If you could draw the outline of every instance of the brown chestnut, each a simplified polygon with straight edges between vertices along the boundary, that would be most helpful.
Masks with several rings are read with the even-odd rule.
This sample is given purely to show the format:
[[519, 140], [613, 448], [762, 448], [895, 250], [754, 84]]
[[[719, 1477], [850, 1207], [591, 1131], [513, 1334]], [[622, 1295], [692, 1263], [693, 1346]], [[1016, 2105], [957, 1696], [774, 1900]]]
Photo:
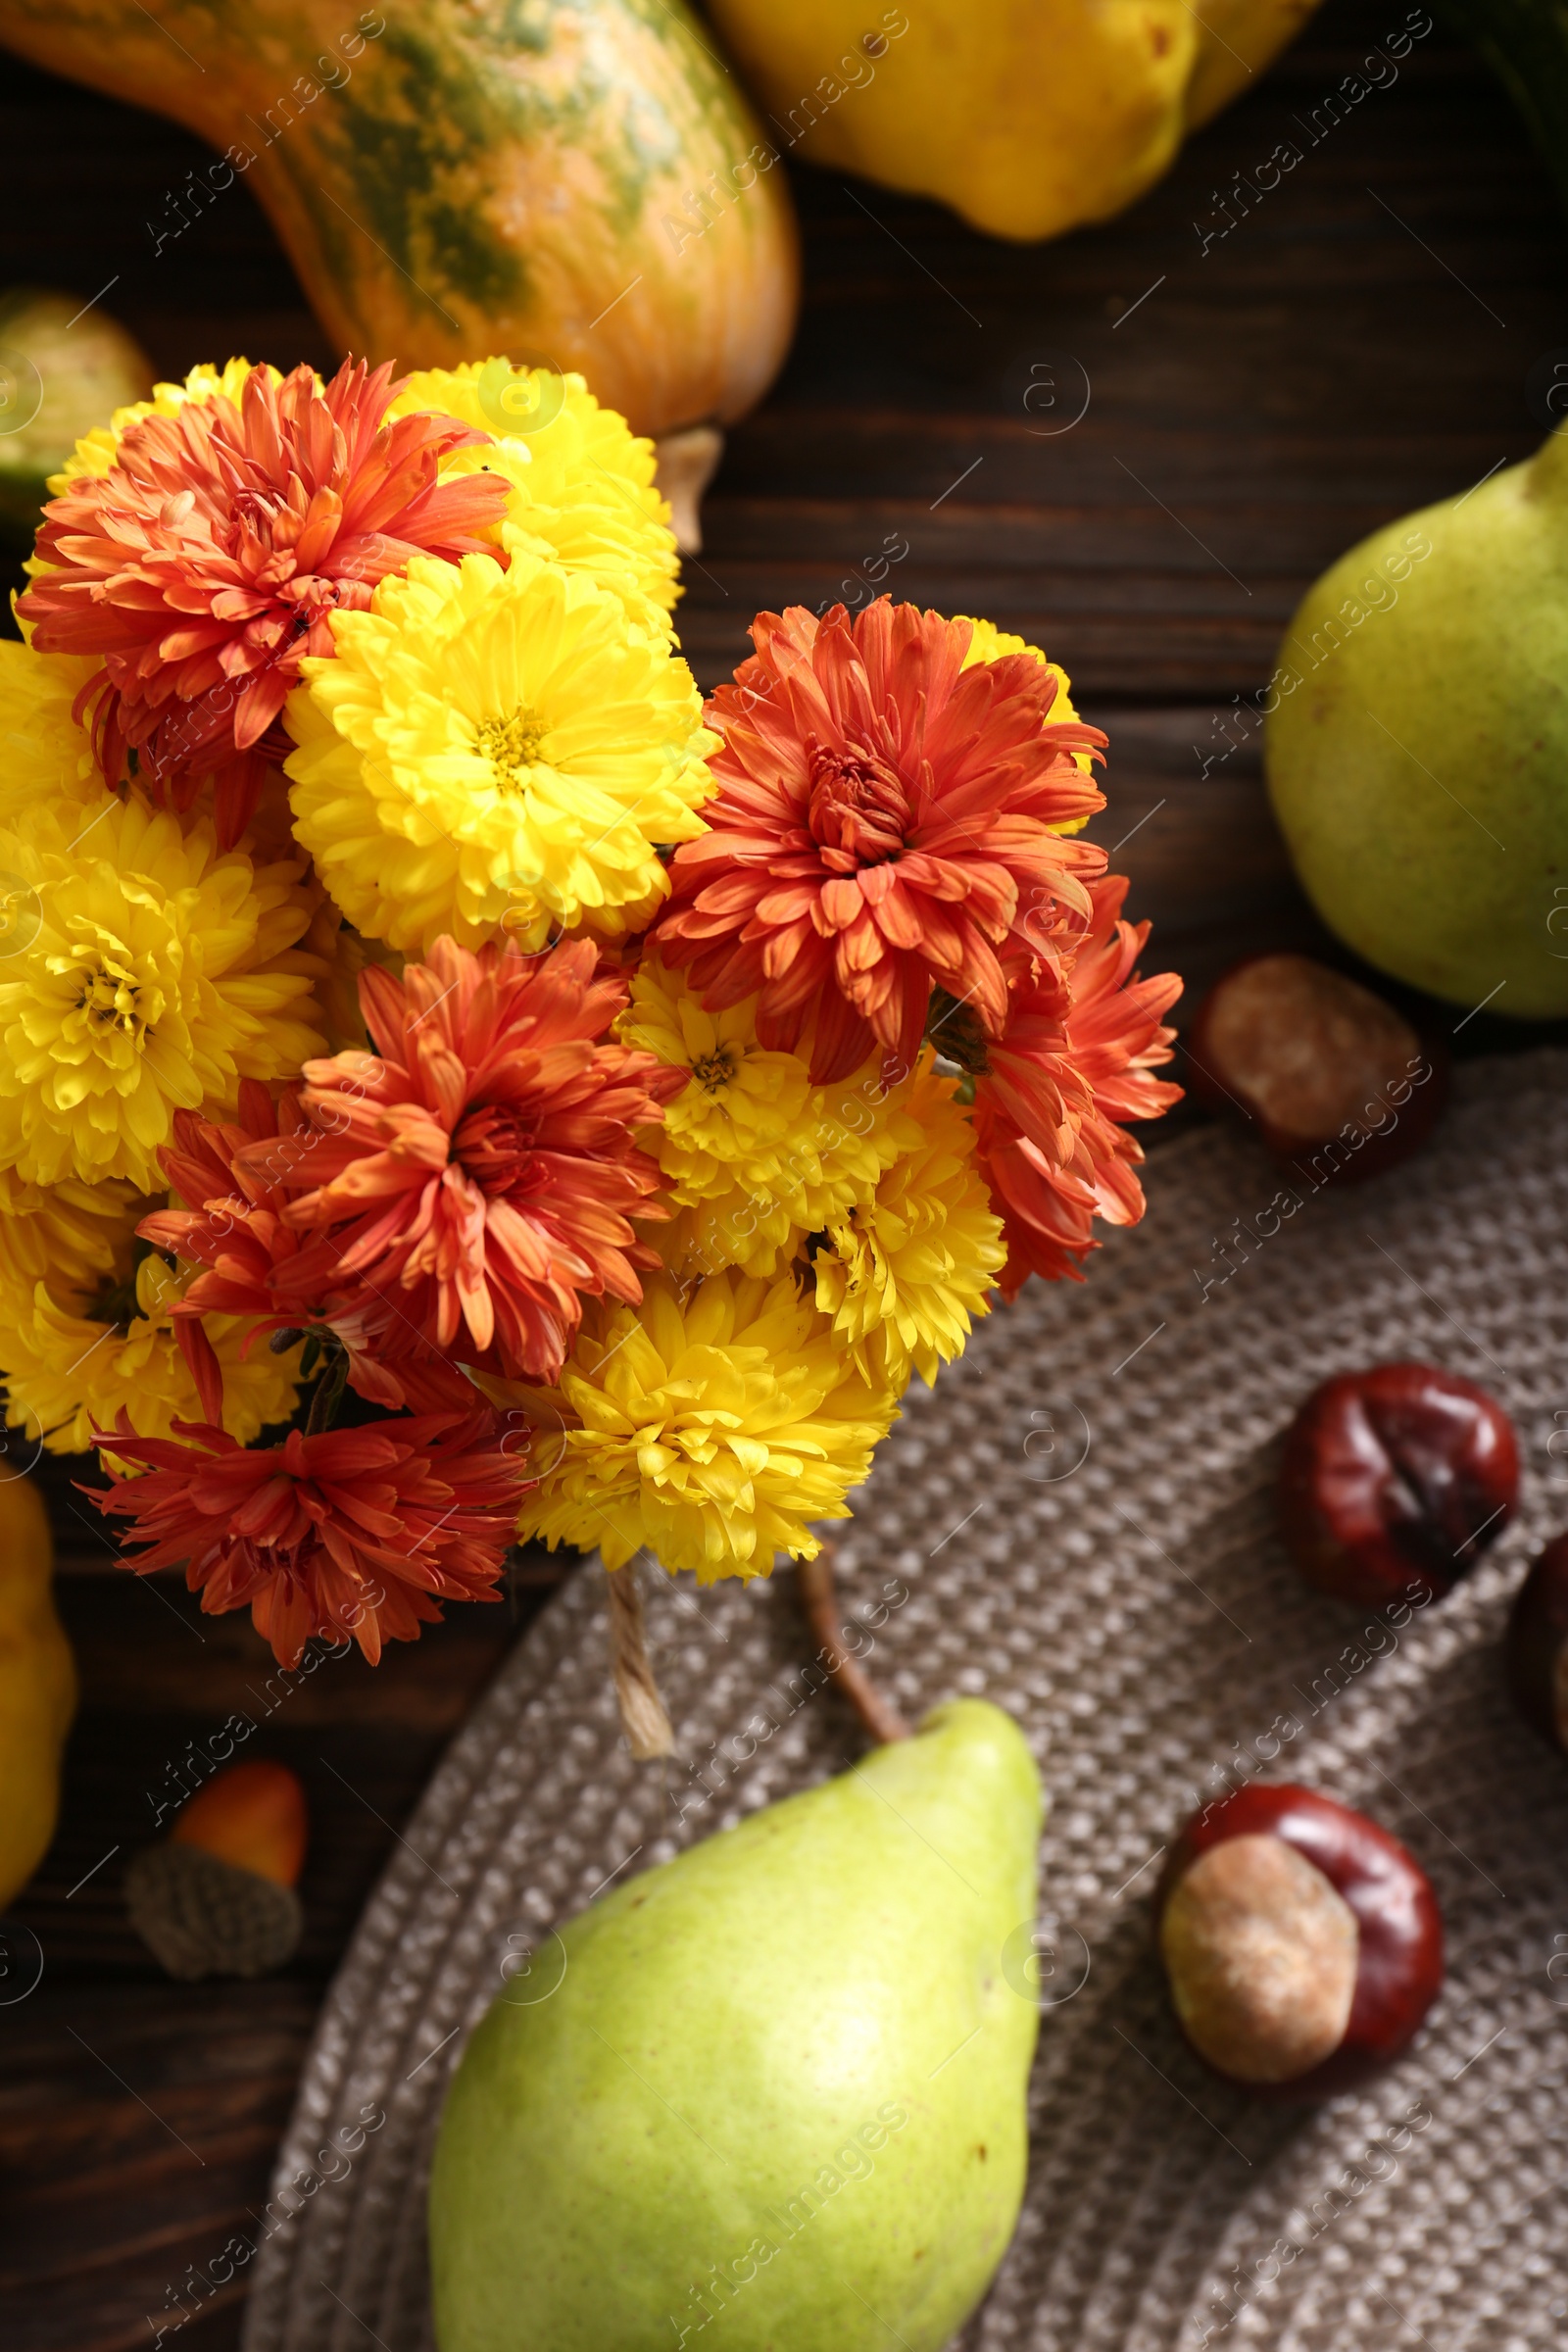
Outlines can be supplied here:
[[1302, 2102], [1327, 2097], [1358, 2084], [1401, 2054], [1413, 2038], [1443, 1983], [1443, 1923], [1436, 1896], [1423, 1871], [1400, 1843], [1367, 1817], [1300, 1786], [1251, 1784], [1205, 1807], [1189, 1822], [1167, 1862], [1156, 1896], [1155, 1936], [1183, 2035], [1203, 2062], [1228, 2081], [1265, 2096]]
[[1286, 1435], [1279, 1484], [1280, 1522], [1287, 1548], [1302, 1576], [1317, 1589], [1348, 1601], [1380, 1606], [1398, 1600], [1427, 1602], [1448, 1592], [1501, 1532], [1518, 1499], [1519, 1461], [1515, 1431], [1501, 1407], [1477, 1384], [1442, 1368], [1418, 1362], [1395, 1362], [1330, 1378], [1309, 1395]]
[[1429, 1136], [1447, 1096], [1447, 1057], [1439, 1040], [1422, 1036], [1403, 1015], [1361, 984], [1299, 953], [1274, 953], [1246, 957], [1221, 976], [1200, 1005], [1187, 1042], [1193, 1093], [1211, 1109], [1239, 1108], [1256, 1124], [1266, 1149], [1319, 1186], [1331, 1180], [1355, 1181], [1384, 1172], [1415, 1151]]
[[1506, 1635], [1505, 1659], [1509, 1685], [1517, 1709], [1534, 1728], [1560, 1749], [1568, 1751], [1568, 1537], [1558, 1536], [1542, 1550], [1515, 1598]]

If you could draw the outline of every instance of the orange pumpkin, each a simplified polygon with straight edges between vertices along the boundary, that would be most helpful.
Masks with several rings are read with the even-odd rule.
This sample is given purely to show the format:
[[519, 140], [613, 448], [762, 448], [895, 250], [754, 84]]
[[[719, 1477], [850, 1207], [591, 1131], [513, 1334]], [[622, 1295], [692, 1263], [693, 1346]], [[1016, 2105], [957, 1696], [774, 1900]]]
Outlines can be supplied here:
[[243, 177], [269, 212], [325, 329], [342, 350], [410, 367], [442, 366], [494, 354], [581, 372], [597, 395], [651, 435], [745, 414], [777, 372], [793, 329], [798, 288], [797, 235], [782, 168], [732, 75], [681, 0], [428, 0], [416, 11], [352, 13], [338, 0], [162, 0], [154, 13], [112, 0], [0, 0], [0, 41], [45, 68], [172, 117], [213, 144], [214, 161], [169, 195], [147, 231], [156, 254]]

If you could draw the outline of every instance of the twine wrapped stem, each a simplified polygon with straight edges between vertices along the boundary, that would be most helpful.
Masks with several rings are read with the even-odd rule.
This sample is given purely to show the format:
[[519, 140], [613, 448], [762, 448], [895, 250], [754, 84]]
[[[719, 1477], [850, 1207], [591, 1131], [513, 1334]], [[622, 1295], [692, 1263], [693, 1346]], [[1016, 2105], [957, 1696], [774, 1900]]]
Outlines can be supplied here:
[[672, 1730], [660, 1694], [647, 1649], [644, 1613], [638, 1576], [638, 1560], [634, 1557], [618, 1570], [607, 1572], [612, 1673], [623, 1726], [632, 1756], [640, 1762], [669, 1756], [674, 1746]]

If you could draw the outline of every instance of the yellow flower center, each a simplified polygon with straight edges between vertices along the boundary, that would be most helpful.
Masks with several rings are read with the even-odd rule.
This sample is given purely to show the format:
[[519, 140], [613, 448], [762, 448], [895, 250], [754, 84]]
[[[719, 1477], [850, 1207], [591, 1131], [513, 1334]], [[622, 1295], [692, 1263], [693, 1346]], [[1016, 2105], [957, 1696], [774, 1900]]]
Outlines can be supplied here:
[[113, 1027], [122, 1036], [140, 1042], [145, 1026], [139, 1008], [140, 989], [123, 975], [101, 969], [84, 975], [77, 1007], [98, 1027]]
[[692, 1066], [692, 1076], [710, 1097], [719, 1094], [732, 1082], [738, 1070], [742, 1056], [740, 1048], [732, 1043], [719, 1045], [712, 1051], [700, 1056]]
[[478, 751], [490, 760], [504, 788], [517, 789], [521, 770], [538, 760], [548, 730], [547, 722], [527, 706], [518, 706], [507, 718], [489, 717], [479, 722], [476, 733]]

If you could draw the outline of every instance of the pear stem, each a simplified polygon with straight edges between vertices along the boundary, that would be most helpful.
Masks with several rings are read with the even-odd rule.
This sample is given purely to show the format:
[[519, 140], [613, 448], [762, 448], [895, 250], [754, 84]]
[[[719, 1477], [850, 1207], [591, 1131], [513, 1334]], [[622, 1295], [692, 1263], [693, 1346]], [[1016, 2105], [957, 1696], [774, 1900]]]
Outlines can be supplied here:
[[638, 1761], [654, 1760], [673, 1753], [673, 1735], [649, 1659], [636, 1557], [616, 1571], [607, 1571], [612, 1665], [621, 1719], [632, 1757]]
[[889, 1697], [885, 1697], [843, 1644], [833, 1571], [834, 1546], [825, 1539], [816, 1559], [799, 1561], [796, 1566], [797, 1590], [808, 1629], [818, 1642], [820, 1658], [873, 1742], [884, 1744], [911, 1737], [911, 1728]]

